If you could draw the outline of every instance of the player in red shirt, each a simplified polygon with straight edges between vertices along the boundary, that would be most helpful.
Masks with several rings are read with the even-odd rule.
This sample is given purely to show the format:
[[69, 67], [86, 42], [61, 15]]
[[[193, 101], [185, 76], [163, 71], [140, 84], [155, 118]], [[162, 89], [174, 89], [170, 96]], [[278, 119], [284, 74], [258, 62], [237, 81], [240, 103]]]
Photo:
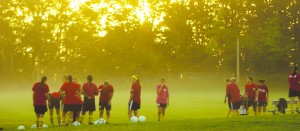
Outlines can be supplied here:
[[231, 80], [231, 83], [228, 84], [226, 90], [226, 95], [230, 95], [231, 99], [230, 97], [231, 107], [231, 111], [234, 111], [238, 117], [239, 115], [238, 109], [239, 109], [241, 104], [240, 99], [241, 101], [240, 91], [238, 86], [235, 82], [236, 80], [237, 79], [233, 77], [229, 80]]
[[[289, 92], [290, 102], [291, 112], [294, 113], [294, 108], [293, 110], [294, 104], [293, 106], [295, 97], [299, 97], [298, 98], [300, 102], [300, 74], [298, 73], [297, 66], [294, 66], [293, 70], [289, 75], [288, 79], [289, 85]], [[299, 107], [300, 103], [299, 101], [298, 103], [298, 107]], [[298, 110], [298, 108], [296, 109]]]
[[[230, 103], [230, 99], [231, 98], [229, 94], [227, 94], [227, 92], [225, 92], [225, 99], [224, 99], [224, 103], [226, 103], [226, 100], [228, 104], [229, 109], [228, 112], [227, 112], [226, 117], [228, 117], [230, 114], [231, 113], [231, 103]], [[226, 90], [225, 91], [227, 91], [228, 84], [230, 84], [230, 79], [227, 79], [225, 81], [226, 82]], [[228, 99], [227, 98], [228, 98]], [[226, 99], [227, 99], [227, 100]]]
[[54, 113], [53, 108], [57, 109], [56, 110], [56, 113], [59, 126], [60, 125], [61, 125], [60, 107], [60, 103], [63, 98], [60, 94], [59, 92], [54, 92], [52, 93], [48, 93], [48, 97], [47, 95], [49, 101], [48, 104], [50, 115], [50, 120], [52, 125], [54, 126], [53, 117], [53, 111]]
[[108, 81], [104, 81], [104, 84], [100, 85], [98, 89], [100, 93], [99, 102], [100, 118], [103, 118], [104, 110], [105, 107], [106, 111], [106, 115], [107, 117], [106, 122], [109, 123], [110, 123], [110, 117], [111, 103], [112, 97], [113, 99], [114, 90], [113, 86], [111, 84], [110, 85]]
[[82, 91], [81, 89], [81, 85], [77, 83], [77, 76], [74, 76], [73, 79], [73, 84], [74, 82], [78, 89], [80, 90], [76, 91], [76, 96], [75, 103], [76, 103], [75, 107], [74, 111], [75, 109], [73, 116], [73, 122], [78, 121], [79, 121], [81, 110], [82, 110], [83, 102], [81, 98]]
[[99, 95], [98, 94], [97, 86], [93, 83], [92, 82], [93, 78], [90, 74], [88, 77], [87, 75], [87, 83], [83, 84], [82, 90], [82, 94], [84, 95], [83, 107], [79, 122], [82, 123], [84, 119], [85, 114], [88, 110], [89, 112], [89, 117], [88, 122], [90, 125], [93, 124], [92, 121], [92, 116], [94, 111], [96, 110], [95, 105], [95, 95]]
[[139, 108], [140, 110], [141, 98], [141, 92], [140, 79], [137, 75], [133, 75], [132, 77], [132, 81], [133, 83], [131, 88], [129, 101], [128, 104], [129, 105], [128, 112], [129, 120], [132, 116], [132, 112], [134, 112], [134, 114], [137, 118], [139, 116], [138, 113]]
[[161, 83], [157, 86], [156, 90], [157, 94], [157, 98], [156, 101], [158, 109], [158, 121], [160, 121], [162, 115], [163, 118], [165, 115], [165, 111], [167, 107], [169, 104], [169, 92], [168, 88], [165, 83], [166, 83], [165, 79], [161, 79]]
[[248, 110], [251, 105], [253, 108], [254, 114], [256, 115], [257, 102], [256, 99], [257, 93], [257, 89], [256, 91], [257, 86], [254, 82], [253, 84], [253, 78], [251, 77], [247, 77], [247, 84], [245, 86], [245, 96], [247, 97], [248, 101], [247, 103], [249, 103], [245, 105], [245, 108], [248, 115]]
[[43, 123], [43, 120], [45, 112], [47, 112], [46, 99], [47, 99], [46, 96], [49, 91], [49, 88], [47, 84], [46, 85], [47, 77], [45, 76], [41, 78], [41, 82], [39, 82], [35, 83], [32, 89], [33, 93], [33, 100], [34, 110], [36, 114], [36, 126], [38, 127], [42, 127]]
[[263, 113], [264, 115], [266, 111], [266, 107], [268, 102], [269, 94], [268, 87], [264, 84], [265, 80], [260, 79], [258, 82], [257, 90], [258, 92], [258, 114], [261, 114], [261, 107], [263, 107]]
[[[64, 83], [60, 89], [60, 91], [58, 91], [62, 94], [65, 94], [64, 101], [63, 113], [62, 118], [62, 124], [65, 125], [71, 124], [72, 124], [73, 120], [73, 115], [75, 111], [76, 113], [76, 107], [78, 99], [77, 94], [79, 91], [80, 93], [80, 87], [76, 84], [72, 82], [73, 80], [72, 76], [70, 75], [68, 75], [68, 82]], [[69, 116], [68, 123], [66, 124], [66, 115], [69, 111]]]

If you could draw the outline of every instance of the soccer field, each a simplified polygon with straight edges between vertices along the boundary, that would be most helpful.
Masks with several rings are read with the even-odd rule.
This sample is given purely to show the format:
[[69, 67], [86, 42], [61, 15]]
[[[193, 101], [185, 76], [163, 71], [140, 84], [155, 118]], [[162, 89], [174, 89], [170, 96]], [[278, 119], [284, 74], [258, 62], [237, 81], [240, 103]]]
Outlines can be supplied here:
[[[87, 125], [87, 121], [84, 121], [83, 125], [76, 127], [66, 127], [50, 126], [49, 112], [47, 112], [44, 119], [44, 123], [49, 125], [48, 130], [94, 130], [98, 129], [113, 130], [129, 130], [133, 129], [140, 130], [253, 130], [257, 129], [262, 130], [285, 130], [300, 129], [300, 115], [287, 113], [287, 115], [273, 115], [269, 113], [265, 116], [253, 116], [253, 112], [251, 110], [249, 116], [231, 117], [226, 119], [225, 115], [228, 107], [223, 103], [224, 95], [224, 87], [221, 85], [213, 87], [209, 89], [203, 90], [204, 88], [190, 87], [194, 85], [179, 85], [180, 87], [170, 84], [170, 105], [167, 109], [165, 119], [159, 122], [157, 120], [157, 112], [155, 100], [156, 96], [155, 91], [155, 84], [142, 85], [142, 103], [140, 113], [138, 114], [146, 116], [148, 122], [142, 123], [130, 123], [127, 116], [127, 104], [129, 96], [129, 89], [127, 85], [118, 86], [120, 88], [115, 87], [115, 93], [112, 103], [111, 120], [111, 124], [103, 125]], [[29, 130], [31, 125], [35, 124], [35, 115], [32, 104], [32, 96], [31, 87], [27, 90], [15, 91], [4, 91], [0, 92], [1, 105], [0, 108], [0, 127], [7, 129], [17, 129], [18, 125], [23, 125]], [[287, 92], [283, 91], [271, 91], [270, 100], [274, 100], [287, 95]], [[98, 108], [93, 117], [94, 121], [99, 118]], [[269, 104], [268, 109], [274, 108]], [[242, 87], [240, 92], [243, 93]], [[54, 114], [54, 120], [56, 117]]]

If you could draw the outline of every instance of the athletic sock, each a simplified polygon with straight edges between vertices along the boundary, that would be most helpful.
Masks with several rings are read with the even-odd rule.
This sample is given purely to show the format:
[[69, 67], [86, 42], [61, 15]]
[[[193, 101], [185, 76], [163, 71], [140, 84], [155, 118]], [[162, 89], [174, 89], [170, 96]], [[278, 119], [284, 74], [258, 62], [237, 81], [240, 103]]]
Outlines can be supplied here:
[[61, 123], [62, 125], [66, 125], [66, 119], [67, 118], [63, 117]]
[[106, 122], [109, 123], [110, 123], [110, 117], [107, 117], [107, 118]]
[[79, 121], [82, 125], [83, 119], [84, 121], [84, 116], [82, 114], [79, 119]]
[[92, 115], [89, 115], [88, 122], [91, 123], [92, 123]]
[[236, 111], [236, 115], [239, 116], [240, 116], [240, 112], [238, 111]]
[[229, 109], [226, 115], [226, 117], [229, 117], [231, 113], [231, 109], [230, 111]]
[[39, 122], [40, 127], [43, 127], [44, 121], [43, 123], [43, 118], [41, 118], [40, 117]]
[[257, 112], [255, 110], [254, 113], [255, 117], [257, 114]]
[[57, 120], [60, 127], [61, 124], [61, 116], [57, 116]]
[[50, 121], [52, 125], [54, 125], [53, 118], [53, 116], [50, 116]]
[[39, 125], [39, 118], [37, 118], [36, 121], [36, 126], [38, 129]]
[[73, 118], [69, 118], [68, 120], [68, 124], [69, 126], [72, 125], [73, 121]]
[[292, 102], [290, 105], [291, 109], [290, 107], [291, 110], [291, 113], [294, 113], [294, 104]]

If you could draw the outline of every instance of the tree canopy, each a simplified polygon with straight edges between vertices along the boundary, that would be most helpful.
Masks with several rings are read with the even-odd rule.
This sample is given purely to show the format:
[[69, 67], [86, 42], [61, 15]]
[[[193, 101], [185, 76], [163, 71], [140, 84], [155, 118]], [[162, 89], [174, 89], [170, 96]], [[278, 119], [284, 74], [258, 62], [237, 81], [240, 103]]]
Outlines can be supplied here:
[[282, 72], [287, 71], [289, 65], [300, 62], [299, 42], [300, 38], [300, 2], [296, 0], [129, 0], [119, 0], [113, 1], [105, 0], [0, 0], [0, 74], [4, 76], [34, 78], [38, 75], [46, 75], [54, 77], [70, 73], [81, 75], [85, 74], [108, 75], [112, 76], [134, 74], [151, 75], [169, 73], [218, 71], [226, 70], [234, 73], [236, 66], [236, 43], [238, 38], [240, 42], [241, 71], [245, 73], [262, 72]]

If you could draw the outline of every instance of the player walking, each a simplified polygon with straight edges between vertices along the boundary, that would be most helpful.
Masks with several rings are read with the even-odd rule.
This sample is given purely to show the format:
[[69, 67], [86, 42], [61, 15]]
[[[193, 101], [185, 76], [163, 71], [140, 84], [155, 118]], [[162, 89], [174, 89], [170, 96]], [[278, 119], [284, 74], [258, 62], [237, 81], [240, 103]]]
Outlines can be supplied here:
[[133, 82], [130, 93], [130, 96], [128, 104], [129, 106], [128, 110], [128, 114], [129, 120], [132, 116], [132, 112], [134, 112], [134, 114], [137, 118], [139, 116], [138, 113], [139, 108], [140, 110], [141, 98], [141, 92], [140, 79], [137, 75], [133, 75], [132, 78], [132, 82]]
[[164, 119], [165, 113], [165, 111], [167, 107], [169, 104], [169, 92], [168, 88], [165, 83], [166, 83], [165, 79], [161, 79], [161, 83], [157, 86], [156, 90], [157, 94], [157, 98], [156, 101], [158, 109], [158, 121], [162, 120], [161, 119], [161, 115]]
[[261, 112], [261, 107], [263, 107], [263, 113], [264, 115], [266, 111], [267, 101], [268, 103], [269, 94], [268, 87], [264, 84], [265, 80], [260, 79], [258, 82], [257, 90], [258, 92], [258, 113], [260, 116]]
[[45, 112], [47, 112], [46, 100], [46, 96], [49, 91], [49, 88], [47, 84], [46, 85], [47, 77], [45, 76], [41, 78], [41, 82], [39, 82], [35, 83], [32, 89], [33, 93], [33, 100], [34, 110], [36, 114], [36, 126], [38, 127], [42, 127], [43, 123], [43, 120]]
[[113, 99], [114, 90], [113, 86], [111, 84], [110, 85], [108, 81], [104, 81], [104, 84], [100, 85], [98, 89], [100, 93], [99, 102], [100, 118], [103, 118], [104, 110], [105, 108], [106, 110], [106, 117], [107, 115], [106, 123], [109, 124], [110, 122], [110, 117], [111, 103], [112, 97]]
[[248, 115], [248, 110], [251, 105], [253, 107], [254, 115], [256, 115], [257, 111], [256, 113], [257, 103], [256, 99], [257, 93], [257, 89], [256, 91], [257, 86], [254, 82], [253, 84], [253, 78], [251, 77], [247, 77], [247, 84], [245, 86], [245, 97], [246, 95], [248, 100], [248, 104], [244, 105], [247, 113]]
[[231, 81], [227, 86], [226, 91], [226, 95], [230, 95], [231, 111], [235, 112], [238, 117], [239, 115], [238, 109], [240, 108], [240, 99], [241, 101], [240, 91], [238, 86], [235, 82], [236, 80], [237, 79], [233, 77], [229, 80]]
[[[230, 103], [231, 97], [230, 97], [230, 94], [227, 94], [227, 87], [228, 87], [228, 85], [230, 83], [230, 79], [227, 79], [225, 81], [226, 82], [226, 92], [225, 92], [225, 99], [224, 99], [224, 103], [226, 103], [226, 101], [227, 101], [229, 109], [228, 112], [227, 112], [226, 117], [228, 117], [230, 114], [231, 113], [231, 103]], [[227, 100], [226, 100], [227, 99]]]
[[[294, 65], [293, 70], [289, 75], [288, 79], [289, 85], [289, 94], [290, 100], [291, 112], [294, 113], [294, 101], [295, 97], [299, 97], [298, 98], [300, 102], [300, 74], [298, 72], [297, 66], [295, 66]], [[299, 107], [300, 103], [299, 101], [298, 103], [298, 107]], [[298, 110], [298, 108], [296, 109]]]
[[84, 119], [84, 117], [87, 111], [89, 112], [88, 124], [93, 124], [92, 121], [93, 112], [96, 110], [95, 105], [95, 97], [93, 96], [98, 95], [98, 93], [97, 86], [93, 83], [92, 82], [93, 78], [90, 74], [88, 77], [87, 75], [87, 83], [83, 84], [82, 91], [84, 96], [83, 107], [79, 122], [82, 123]]

